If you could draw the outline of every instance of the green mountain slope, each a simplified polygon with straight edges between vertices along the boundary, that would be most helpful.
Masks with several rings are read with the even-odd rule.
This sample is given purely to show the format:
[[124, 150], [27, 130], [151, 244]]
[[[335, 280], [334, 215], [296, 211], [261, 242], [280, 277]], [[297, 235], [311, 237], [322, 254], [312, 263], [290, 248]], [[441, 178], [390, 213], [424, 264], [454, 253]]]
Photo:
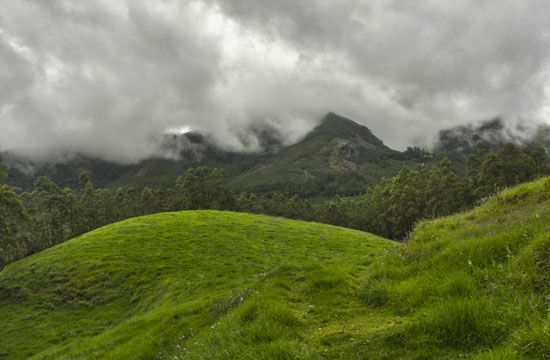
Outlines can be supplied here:
[[336, 195], [346, 196], [361, 193], [369, 186], [378, 183], [381, 178], [395, 175], [403, 165], [436, 162], [445, 157], [450, 158], [458, 169], [462, 169], [466, 160], [480, 146], [495, 150], [511, 143], [550, 148], [550, 126], [542, 125], [524, 139], [513, 136], [502, 120], [496, 119], [478, 124], [468, 124], [440, 131], [433, 155], [418, 148], [410, 148], [402, 153], [389, 148], [366, 127], [332, 112], [322, 118], [320, 124], [293, 146], [283, 147], [281, 136], [275, 129], [261, 126], [251, 130], [251, 136], [257, 138], [261, 151], [254, 153], [234, 152], [221, 148], [206, 134], [188, 133], [181, 135], [166, 135], [161, 140], [161, 148], [157, 155], [136, 164], [121, 165], [74, 154], [65, 154], [69, 160], [61, 163], [43, 163], [19, 158], [13, 154], [0, 152], [0, 162], [9, 166], [9, 177], [2, 182], [29, 190], [35, 178], [41, 175], [49, 177], [62, 187], [79, 188], [79, 173], [84, 170], [91, 173], [91, 178], [96, 186], [112, 188], [133, 186], [139, 188], [146, 186], [155, 187], [173, 187], [176, 179], [191, 167], [206, 166], [224, 169], [232, 180], [235, 190], [242, 192], [265, 193], [282, 192], [307, 196], [330, 197]]
[[[256, 135], [262, 147], [262, 151], [255, 153], [238, 153], [219, 148], [211, 139], [192, 133], [164, 137], [164, 150], [178, 160], [155, 157], [130, 165], [120, 165], [79, 156], [62, 164], [47, 164], [24, 161], [8, 154], [0, 154], [0, 163], [12, 164], [7, 183], [30, 190], [34, 178], [40, 175], [48, 176], [61, 186], [79, 187], [79, 173], [84, 170], [89, 171], [93, 182], [98, 186], [112, 188], [133, 186], [140, 188], [145, 186], [156, 187], [174, 186], [175, 180], [191, 167], [206, 166], [224, 169], [232, 180], [235, 189], [240, 192], [268, 193], [279, 192], [309, 196], [353, 195], [363, 192], [367, 186], [377, 183], [381, 177], [394, 175], [402, 165], [426, 159], [418, 159], [388, 148], [367, 128], [343, 117], [330, 113], [325, 116], [317, 127], [298, 143], [288, 147], [282, 147], [276, 133], [271, 133], [269, 129], [258, 130]], [[28, 172], [19, 171], [16, 167], [34, 169]]]
[[280, 191], [308, 196], [320, 195], [324, 196], [341, 195], [351, 195], [363, 192], [367, 186], [377, 183], [381, 177], [394, 175], [405, 162], [399, 159], [402, 154], [387, 147], [367, 128], [343, 117], [330, 113], [324, 117], [321, 123], [302, 140], [296, 144], [284, 149], [272, 157], [259, 163], [253, 168], [233, 180], [235, 187], [242, 191], [260, 193]]
[[264, 157], [269, 149], [266, 144], [265, 151], [256, 153], [242, 153], [226, 151], [212, 144], [212, 141], [196, 133], [166, 136], [163, 142], [163, 149], [174, 158], [163, 158], [158, 156], [143, 160], [135, 164], [124, 165], [78, 155], [60, 163], [35, 162], [29, 159], [22, 159], [12, 154], [0, 152], [0, 164], [7, 164], [9, 176], [4, 182], [10, 185], [31, 190], [34, 179], [39, 176], [47, 176], [62, 187], [67, 187], [75, 189], [80, 187], [79, 176], [82, 171], [88, 171], [95, 186], [113, 188], [124, 187], [173, 187], [177, 178], [185, 173], [190, 167], [201, 166], [224, 169], [231, 178], [251, 168]]
[[[209, 211], [161, 214], [133, 219], [102, 228], [7, 266], [0, 274], [0, 358], [11, 359], [35, 358], [40, 359], [108, 358], [115, 359], [139, 358], [143, 359], [184, 357], [205, 358], [241, 356], [251, 358], [283, 358], [287, 355], [307, 356], [318, 352], [316, 345], [304, 340], [304, 334], [315, 333], [322, 324], [338, 316], [345, 320], [360, 304], [355, 295], [358, 290], [358, 278], [375, 257], [395, 243], [366, 233], [319, 224], [293, 221], [265, 216]], [[226, 334], [220, 332], [228, 322], [242, 325], [238, 333]], [[219, 348], [218, 342], [231, 341], [235, 335], [243, 342]]]
[[262, 159], [263, 154], [254, 154], [227, 152], [219, 150], [211, 149], [207, 153], [201, 154], [199, 159], [195, 159], [183, 158], [179, 160], [165, 159], [151, 159], [145, 160], [131, 167], [119, 177], [111, 181], [106, 185], [110, 188], [127, 187], [132, 186], [138, 188], [142, 188], [146, 186], [154, 188], [173, 187], [178, 177], [184, 175], [187, 170], [193, 167], [204, 166], [222, 169], [231, 177], [238, 175], [249, 169]]
[[8, 178], [1, 182], [27, 190], [32, 189], [34, 180], [39, 176], [45, 176], [51, 179], [57, 184], [62, 187], [67, 187], [75, 189], [80, 187], [79, 174], [83, 171], [87, 171], [93, 176], [94, 184], [99, 187], [106, 187], [133, 169], [132, 165], [123, 165], [107, 162], [102, 160], [89, 158], [81, 156], [76, 156], [69, 161], [56, 163], [36, 163], [27, 159], [19, 159], [13, 155], [4, 153], [0, 153], [0, 164], [8, 165]]

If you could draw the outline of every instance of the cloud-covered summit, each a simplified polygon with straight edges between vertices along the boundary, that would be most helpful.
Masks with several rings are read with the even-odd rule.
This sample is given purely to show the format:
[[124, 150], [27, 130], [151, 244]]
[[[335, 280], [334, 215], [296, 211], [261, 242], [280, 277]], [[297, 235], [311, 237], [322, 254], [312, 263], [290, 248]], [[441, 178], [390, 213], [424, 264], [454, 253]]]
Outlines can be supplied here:
[[438, 130], [471, 120], [491, 118], [498, 115], [516, 122], [547, 122], [550, 111], [549, 94], [550, 24], [547, 20], [550, 4], [545, 1], [409, 1], [203, 0], [81, 1], [0, 0], [0, 150], [9, 150], [27, 155], [42, 156], [71, 151], [123, 162], [136, 161], [159, 151], [159, 134], [186, 129], [208, 132], [222, 144], [233, 149], [254, 150], [262, 140], [248, 130], [259, 124], [271, 128], [289, 144], [308, 131], [323, 114], [333, 110], [368, 126], [391, 146], [403, 146], [436, 134]]

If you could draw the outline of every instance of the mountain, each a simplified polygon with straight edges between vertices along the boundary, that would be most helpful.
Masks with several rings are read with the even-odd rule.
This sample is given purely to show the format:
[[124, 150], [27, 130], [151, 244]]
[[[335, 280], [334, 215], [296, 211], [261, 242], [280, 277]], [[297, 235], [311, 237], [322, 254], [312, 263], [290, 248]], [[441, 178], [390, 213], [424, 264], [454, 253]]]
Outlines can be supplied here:
[[8, 179], [4, 181], [10, 185], [26, 189], [31, 189], [35, 178], [39, 176], [47, 176], [62, 187], [79, 188], [79, 174], [83, 171], [88, 171], [95, 186], [111, 188], [134, 186], [140, 188], [146, 186], [154, 187], [173, 186], [177, 177], [185, 173], [188, 168], [195, 166], [206, 166], [222, 168], [232, 177], [252, 167], [266, 152], [250, 153], [243, 153], [226, 151], [215, 145], [213, 141], [197, 133], [190, 132], [182, 135], [166, 135], [161, 141], [160, 149], [158, 154], [136, 164], [123, 165], [77, 154], [68, 154], [65, 159], [58, 161], [35, 161], [31, 159], [22, 158], [6, 152], [0, 154], [0, 162], [8, 166]]
[[273, 156], [264, 160], [251, 169], [236, 177], [233, 182], [236, 188], [244, 192], [263, 193], [278, 191], [309, 196], [351, 195], [363, 192], [367, 186], [378, 182], [381, 177], [394, 175], [405, 162], [399, 159], [400, 153], [387, 147], [367, 128], [339, 115], [330, 112], [322, 120], [319, 125], [297, 143], [282, 150]]
[[494, 151], [503, 147], [508, 144], [531, 147], [542, 147], [550, 152], [550, 126], [543, 124], [532, 127], [520, 127], [512, 128], [499, 117], [490, 120], [458, 126], [440, 131], [433, 151], [438, 158], [445, 156], [451, 159], [454, 163], [459, 164], [463, 163], [469, 155], [476, 153], [478, 149], [482, 148]]
[[405, 164], [425, 159], [407, 156], [386, 146], [367, 128], [341, 116], [331, 113], [326, 115], [318, 125], [300, 141], [292, 146], [284, 147], [276, 131], [267, 127], [257, 127], [250, 130], [261, 146], [261, 151], [254, 153], [233, 152], [222, 149], [207, 137], [196, 133], [163, 137], [160, 154], [133, 165], [120, 165], [76, 155], [65, 162], [53, 164], [25, 161], [5, 154], [0, 156], [0, 161], [10, 165], [8, 184], [27, 189], [31, 187], [33, 179], [40, 175], [46, 175], [62, 186], [78, 187], [78, 174], [84, 170], [89, 171], [96, 186], [115, 188], [129, 186], [143, 187], [147, 186], [154, 187], [173, 186], [175, 179], [191, 167], [198, 166], [218, 167], [224, 169], [231, 179], [236, 190], [240, 192], [268, 193], [279, 192], [309, 196], [353, 195], [363, 192], [367, 186], [377, 183], [381, 177], [393, 175]]
[[190, 167], [203, 166], [223, 169], [231, 178], [240, 174], [252, 167], [272, 150], [273, 143], [265, 144], [269, 148], [264, 148], [258, 153], [247, 153], [228, 151], [220, 148], [212, 141], [197, 133], [187, 133], [182, 135], [174, 135], [165, 139], [163, 153], [167, 154], [166, 149], [172, 154], [171, 158], [156, 157], [144, 160], [137, 164], [132, 166], [123, 174], [109, 183], [108, 187], [112, 188], [132, 186], [139, 187], [172, 187], [178, 177], [184, 174]]
[[120, 165], [82, 156], [68, 156], [68, 160], [57, 163], [39, 163], [18, 158], [8, 154], [0, 154], [0, 161], [10, 165], [8, 183], [26, 189], [32, 188], [33, 179], [40, 175], [46, 175], [62, 186], [79, 187], [79, 173], [84, 170], [89, 171], [95, 186], [114, 188], [132, 186], [169, 187], [174, 186], [175, 180], [191, 167], [202, 166], [217, 167], [226, 171], [236, 191], [263, 194], [281, 192], [308, 197], [350, 196], [364, 192], [366, 188], [379, 182], [381, 178], [394, 176], [403, 166], [418, 163], [432, 163], [448, 156], [459, 170], [468, 158], [480, 145], [493, 150], [510, 143], [531, 146], [543, 146], [550, 150], [550, 126], [541, 126], [532, 133], [510, 128], [499, 118], [478, 124], [465, 125], [441, 131], [432, 154], [420, 148], [409, 148], [404, 153], [389, 148], [366, 127], [332, 112], [323, 117], [317, 126], [298, 142], [290, 146], [283, 147], [280, 134], [269, 126], [257, 126], [249, 130], [261, 148], [257, 153], [229, 151], [220, 147], [205, 134], [189, 133], [181, 135], [168, 135], [163, 138], [161, 149], [157, 155], [133, 165]]
[[408, 242], [399, 245], [366, 233], [331, 226], [256, 215], [209, 211], [167, 213], [137, 218], [104, 227], [6, 266], [0, 273], [0, 358], [13, 359], [129, 359], [547, 359], [550, 352], [550, 231], [550, 177], [503, 191], [469, 212], [419, 223]]
[[550, 151], [550, 125], [541, 125], [537, 130], [537, 131], [531, 141], [531, 144], [535, 146], [541, 146], [545, 148], [549, 153]]
[[32, 188], [34, 179], [39, 176], [46, 176], [54, 181], [62, 187], [77, 188], [80, 186], [79, 181], [79, 174], [83, 171], [87, 171], [93, 175], [94, 184], [99, 187], [107, 187], [112, 182], [118, 179], [133, 168], [129, 165], [123, 165], [80, 155], [71, 154], [68, 158], [61, 161], [44, 162], [20, 157], [12, 154], [8, 152], [0, 153], [0, 163], [7, 166], [8, 178], [2, 181], [9, 185], [21, 188], [27, 190]]
[[[301, 341], [303, 331], [314, 333], [323, 321], [323, 313], [354, 294], [357, 275], [377, 256], [395, 243], [367, 233], [325, 225], [257, 215], [208, 211], [187, 211], [136, 218], [102, 228], [9, 265], [0, 272], [0, 358], [17, 359], [97, 359], [169, 359], [190, 358], [211, 359], [226, 358], [273, 359], [294, 358], [305, 348]], [[225, 327], [234, 322], [242, 325], [242, 332], [224, 332]], [[354, 302], [349, 302], [339, 312], [343, 317], [348, 309], [353, 310]]]

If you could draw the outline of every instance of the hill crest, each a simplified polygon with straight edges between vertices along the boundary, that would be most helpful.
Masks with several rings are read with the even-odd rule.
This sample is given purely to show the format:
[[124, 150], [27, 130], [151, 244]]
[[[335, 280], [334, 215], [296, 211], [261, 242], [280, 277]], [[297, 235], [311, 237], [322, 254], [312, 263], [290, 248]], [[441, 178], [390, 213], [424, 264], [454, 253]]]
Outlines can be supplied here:
[[[353, 276], [385, 250], [394, 246], [393, 242], [364, 232], [320, 224], [259, 215], [214, 211], [185, 211], [145, 216], [106, 226], [11, 264], [0, 272], [0, 316], [2, 323], [0, 357], [46, 359], [69, 358], [102, 358], [123, 359], [180, 358], [174, 354], [194, 346], [191, 357], [216, 359], [205, 352], [198, 343], [210, 334], [215, 333], [221, 322], [237, 310], [246, 310], [247, 324], [253, 325], [265, 315], [273, 320], [273, 326], [256, 332], [250, 328], [252, 343], [246, 347], [223, 347], [234, 355], [248, 351], [253, 354], [248, 358], [269, 359], [288, 351], [289, 343], [271, 344], [272, 350], [254, 346], [254, 336], [268, 337], [263, 343], [271, 343], [269, 336], [290, 336], [294, 339], [297, 325], [302, 322], [293, 314], [326, 306], [350, 296], [354, 289]], [[289, 300], [286, 287], [300, 289], [302, 299]], [[327, 293], [327, 289], [341, 289], [342, 294]], [[230, 355], [225, 358], [240, 358]]]

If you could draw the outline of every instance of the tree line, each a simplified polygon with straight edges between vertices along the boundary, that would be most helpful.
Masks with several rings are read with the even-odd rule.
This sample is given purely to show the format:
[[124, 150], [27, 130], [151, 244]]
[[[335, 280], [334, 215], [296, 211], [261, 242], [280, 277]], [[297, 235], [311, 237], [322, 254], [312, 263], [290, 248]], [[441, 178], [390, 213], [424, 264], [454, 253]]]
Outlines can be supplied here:
[[446, 157], [433, 166], [419, 165], [403, 167], [396, 176], [384, 179], [377, 185], [368, 190], [365, 195], [357, 198], [337, 199], [325, 202], [319, 220], [327, 223], [359, 229], [397, 240], [406, 239], [419, 220], [445, 216], [468, 209], [492, 195], [507, 187], [533, 180], [541, 176], [550, 175], [550, 159], [544, 148], [522, 148], [512, 145], [508, 145], [494, 152], [482, 147], [467, 159], [463, 169], [455, 168], [450, 160]]
[[[177, 180], [174, 188], [154, 189], [147, 187], [140, 190], [132, 187], [113, 190], [94, 187], [89, 175], [85, 172], [80, 175], [80, 189], [62, 189], [47, 177], [38, 177], [34, 182], [33, 191], [24, 192], [7, 185], [0, 185], [0, 268], [8, 263], [107, 224], [132, 217], [160, 212], [205, 209], [214, 209], [266, 214], [310, 221], [315, 221], [363, 230], [398, 240], [405, 239], [419, 220], [451, 214], [466, 209], [503, 188], [550, 174], [550, 159], [543, 148], [522, 148], [509, 145], [496, 151], [480, 148], [477, 153], [469, 157], [463, 170], [455, 168], [450, 160], [445, 158], [434, 166], [418, 165], [404, 167], [396, 176], [384, 179], [361, 196], [348, 198], [318, 199], [305, 199], [280, 193], [262, 197], [252, 194], [235, 194], [224, 171], [202, 167], [190, 169]], [[0, 179], [6, 174], [0, 168]]]
[[[113, 190], [101, 188], [95, 188], [88, 173], [84, 172], [80, 175], [80, 188], [76, 190], [67, 188], [63, 189], [46, 177], [39, 177], [34, 181], [32, 191], [24, 192], [7, 185], [0, 185], [0, 268], [6, 264], [110, 223], [137, 216], [170, 211], [178, 211], [188, 209], [212, 209], [235, 210], [235, 198], [224, 173], [219, 170], [202, 167], [188, 171], [184, 176], [179, 178], [174, 188], [156, 189], [146, 187], [141, 190], [132, 187]], [[0, 168], [0, 179], [7, 175]]]

